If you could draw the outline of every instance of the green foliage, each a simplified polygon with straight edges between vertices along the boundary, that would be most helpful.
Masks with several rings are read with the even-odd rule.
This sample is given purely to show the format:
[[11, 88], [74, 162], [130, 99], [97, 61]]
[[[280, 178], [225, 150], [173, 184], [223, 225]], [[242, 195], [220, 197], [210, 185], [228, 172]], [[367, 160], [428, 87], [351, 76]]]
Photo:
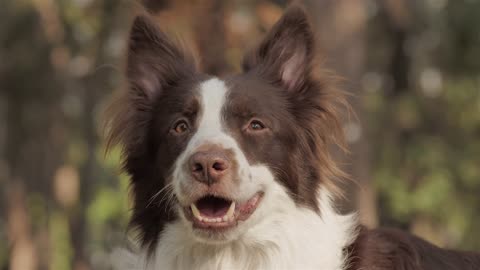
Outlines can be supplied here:
[[[387, 211], [392, 218], [403, 224], [407, 224], [419, 216], [428, 217], [432, 225], [445, 224], [445, 234], [458, 237], [453, 244], [449, 241], [449, 245], [460, 246], [467, 248], [480, 248], [480, 233], [471, 231], [471, 227], [480, 222], [480, 148], [479, 144], [480, 118], [480, 94], [476, 80], [466, 79], [452, 79], [445, 84], [442, 94], [432, 100], [415, 92], [393, 100], [384, 100], [384, 104], [390, 103], [392, 106], [372, 107], [372, 115], [385, 115], [385, 120], [390, 123], [380, 122], [375, 128], [382, 139], [375, 149], [377, 157], [374, 178], [380, 193], [381, 201], [385, 202]], [[372, 104], [380, 97], [374, 94]], [[385, 126], [393, 129], [385, 132]]]
[[[382, 10], [373, 17], [369, 26], [369, 39], [376, 41], [370, 43], [368, 60], [371, 73], [381, 85], [367, 84], [365, 103], [367, 109], [373, 147], [373, 176], [379, 195], [380, 219], [383, 224], [406, 227], [415, 230], [420, 222], [440, 238], [435, 239], [439, 245], [469, 249], [480, 249], [480, 183], [480, 61], [480, 37], [478, 29], [480, 6], [480, 1], [418, 1], [410, 11], [406, 25], [389, 18], [389, 13]], [[401, 50], [395, 50], [400, 42]]]
[[88, 207], [87, 212], [87, 219], [93, 234], [94, 232], [94, 237], [100, 237], [105, 234], [106, 224], [110, 224], [118, 222], [122, 224], [126, 224], [127, 218], [127, 214], [129, 213], [128, 200], [126, 194], [128, 194], [128, 177], [123, 175], [119, 180], [121, 184], [120, 188], [102, 187], [97, 189], [97, 190], [92, 201]]
[[68, 219], [66, 213], [58, 212], [54, 212], [49, 215], [50, 224], [49, 228], [50, 242], [53, 243], [52, 247], [51, 256], [50, 269], [66, 270], [71, 269], [71, 261], [73, 253], [70, 241], [70, 233], [68, 223]]

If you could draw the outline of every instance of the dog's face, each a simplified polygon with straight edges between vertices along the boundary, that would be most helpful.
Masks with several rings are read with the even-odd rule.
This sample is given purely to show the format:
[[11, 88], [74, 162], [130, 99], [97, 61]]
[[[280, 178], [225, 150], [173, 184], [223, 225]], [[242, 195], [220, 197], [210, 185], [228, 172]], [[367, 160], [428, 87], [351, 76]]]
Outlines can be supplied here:
[[127, 73], [130, 88], [119, 105], [112, 121], [110, 137], [112, 143], [120, 143], [124, 146], [125, 169], [131, 176], [135, 204], [132, 222], [140, 231], [144, 244], [155, 244], [166, 224], [179, 221], [190, 230], [197, 240], [216, 243], [234, 240], [279, 209], [278, 198], [290, 200], [300, 207], [318, 211], [317, 193], [320, 185], [329, 185], [328, 179], [336, 173], [326, 148], [338, 125], [335, 113], [334, 95], [327, 88], [324, 81], [314, 80], [311, 74], [311, 60], [314, 55], [313, 35], [304, 12], [299, 8], [291, 8], [274, 27], [257, 49], [244, 58], [244, 73], [219, 79], [197, 71], [190, 57], [177, 47], [145, 17], [138, 17], [134, 22], [130, 38]]

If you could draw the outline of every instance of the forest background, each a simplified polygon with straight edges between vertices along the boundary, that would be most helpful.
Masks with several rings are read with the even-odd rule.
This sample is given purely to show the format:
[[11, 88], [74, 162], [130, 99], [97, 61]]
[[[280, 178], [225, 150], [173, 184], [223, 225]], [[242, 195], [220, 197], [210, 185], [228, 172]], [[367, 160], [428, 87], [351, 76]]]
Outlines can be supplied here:
[[[106, 157], [101, 125], [101, 116], [111, 94], [123, 88], [123, 70], [126, 39], [133, 16], [145, 6], [163, 28], [180, 36], [197, 51], [203, 69], [214, 75], [239, 71], [241, 58], [246, 49], [253, 46], [281, 15], [289, 1], [275, 0], [145, 0], [1, 0], [0, 19], [0, 269], [23, 270], [45, 269], [66, 270], [110, 269], [108, 254], [113, 247], [125, 241], [128, 236], [125, 232], [129, 214], [128, 177], [119, 171], [119, 150], [115, 149]], [[351, 154], [339, 157], [340, 164], [363, 186], [358, 196], [348, 196], [349, 203], [341, 203], [344, 209], [359, 208], [362, 221], [370, 227], [393, 226], [408, 230], [442, 247], [480, 250], [480, 0], [303, 0], [319, 38], [319, 48], [322, 52], [322, 65], [342, 76], [342, 88], [352, 94], [350, 101], [357, 117], [345, 117], [344, 126]]]

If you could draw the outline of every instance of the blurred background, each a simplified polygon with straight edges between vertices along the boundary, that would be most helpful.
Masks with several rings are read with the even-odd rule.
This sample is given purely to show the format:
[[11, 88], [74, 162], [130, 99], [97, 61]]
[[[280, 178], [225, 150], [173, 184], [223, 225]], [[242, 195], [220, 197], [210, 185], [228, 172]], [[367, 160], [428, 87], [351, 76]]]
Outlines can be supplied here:
[[[145, 5], [163, 27], [179, 36], [196, 51], [204, 70], [215, 75], [238, 71], [243, 51], [254, 44], [281, 15], [289, 1], [273, 0], [155, 0], [2, 0], [0, 12], [0, 269], [22, 270], [39, 269], [110, 269], [108, 254], [112, 248], [125, 240], [129, 211], [128, 178], [120, 173], [118, 148], [105, 157], [100, 118], [110, 95], [123, 87], [123, 69], [126, 40], [132, 18]], [[318, 36], [324, 66], [343, 77], [342, 87], [354, 95], [350, 100], [359, 120], [345, 117], [344, 126], [352, 154], [341, 158], [342, 165], [363, 187], [358, 196], [349, 196], [350, 203], [360, 210], [363, 222], [370, 227], [394, 226], [408, 230], [443, 247], [480, 250], [480, 0], [303, 0]]]

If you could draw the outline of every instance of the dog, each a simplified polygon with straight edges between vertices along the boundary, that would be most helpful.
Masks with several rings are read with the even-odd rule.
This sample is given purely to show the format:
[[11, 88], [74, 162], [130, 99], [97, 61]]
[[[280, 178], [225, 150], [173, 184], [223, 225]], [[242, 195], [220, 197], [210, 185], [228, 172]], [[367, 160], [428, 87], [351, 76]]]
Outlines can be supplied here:
[[355, 214], [339, 215], [332, 202], [339, 193], [338, 182], [344, 176], [333, 160], [328, 149], [343, 142], [339, 108], [346, 102], [343, 94], [336, 89], [330, 75], [315, 70], [315, 38], [305, 11], [300, 6], [291, 6], [257, 47], [245, 56], [242, 73], [221, 78], [204, 74], [198, 70], [191, 54], [174, 43], [144, 14], [134, 20], [129, 39], [126, 72], [128, 89], [112, 108], [108, 123], [109, 129], [108, 146], [119, 145], [123, 148], [123, 167], [130, 177], [134, 203], [131, 225], [138, 230], [142, 251], [138, 254], [124, 252], [114, 260], [120, 269], [322, 269], [327, 270], [394, 269], [403, 270], [480, 269], [480, 257], [473, 253], [442, 250], [408, 233], [386, 229], [368, 230], [360, 225]]

